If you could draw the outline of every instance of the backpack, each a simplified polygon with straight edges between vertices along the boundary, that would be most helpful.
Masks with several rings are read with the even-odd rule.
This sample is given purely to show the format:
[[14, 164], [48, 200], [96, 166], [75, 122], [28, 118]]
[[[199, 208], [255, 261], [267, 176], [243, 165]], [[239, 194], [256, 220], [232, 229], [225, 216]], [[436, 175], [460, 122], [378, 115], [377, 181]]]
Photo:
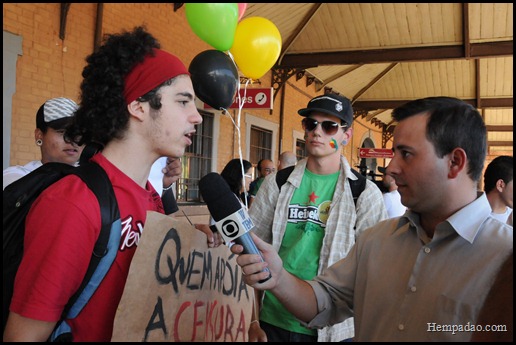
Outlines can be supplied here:
[[[357, 171], [355, 169], [351, 168], [352, 173], [357, 176], [357, 180], [349, 180], [355, 206], [356, 208], [357, 201], [361, 193], [365, 190], [366, 184], [366, 178], [361, 174]], [[279, 189], [285, 184], [288, 178], [296, 166], [290, 166], [278, 171], [276, 174], [276, 182]]]
[[119, 210], [115, 195], [110, 181], [104, 169], [94, 162], [83, 163], [78, 167], [74, 167], [67, 164], [54, 162], [44, 164], [37, 169], [9, 185], [3, 190], [3, 312], [2, 319], [4, 332], [9, 311], [13, 291], [14, 280], [23, 255], [23, 246], [25, 230], [25, 219], [33, 203], [44, 189], [65, 176], [72, 174], [78, 175], [94, 193], [98, 199], [101, 213], [102, 227], [94, 248], [86, 274], [78, 290], [70, 299], [64, 309], [61, 319], [57, 324], [49, 340], [54, 341], [71, 341], [72, 337], [71, 330], [65, 320], [76, 317], [89, 300], [109, 269], [117, 254], [121, 235], [121, 226]]

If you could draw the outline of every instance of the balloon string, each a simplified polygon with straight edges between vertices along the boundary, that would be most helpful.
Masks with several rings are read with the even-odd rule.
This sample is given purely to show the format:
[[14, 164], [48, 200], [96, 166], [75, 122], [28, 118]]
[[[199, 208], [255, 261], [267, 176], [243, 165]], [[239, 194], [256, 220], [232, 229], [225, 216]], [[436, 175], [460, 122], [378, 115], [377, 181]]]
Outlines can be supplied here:
[[[243, 98], [241, 97], [240, 92], [241, 87], [240, 80], [238, 80], [237, 96], [238, 98], [238, 108], [237, 121], [236, 123], [231, 115], [224, 109], [225, 112], [231, 120], [236, 129], [238, 137], [238, 150], [241, 168], [242, 178], [242, 186], [244, 186], [244, 200], [246, 208], [248, 208], [248, 192], [245, 187], [246, 185], [242, 151], [241, 138], [240, 124], [242, 108], [243, 108], [246, 98], [247, 88], [251, 81], [251, 79], [247, 79], [245, 85]], [[226, 51], [234, 64], [238, 68], [230, 51]]]
[[[238, 66], [237, 66], [232, 54], [231, 54], [229, 50], [228, 49], [227, 53], [229, 56], [231, 60], [235, 66], [238, 71]], [[240, 89], [240, 82], [238, 82], [238, 86]]]
[[239, 156], [241, 165], [242, 173], [242, 186], [244, 186], [244, 200], [246, 208], [248, 208], [248, 192], [246, 188], [245, 174], [243, 162], [241, 139], [240, 122], [242, 109], [246, 99], [247, 88], [249, 84], [250, 80], [247, 80], [245, 85], [244, 92], [244, 98], [240, 97], [240, 82], [239, 85], [238, 96], [239, 102], [237, 126], [238, 140]]

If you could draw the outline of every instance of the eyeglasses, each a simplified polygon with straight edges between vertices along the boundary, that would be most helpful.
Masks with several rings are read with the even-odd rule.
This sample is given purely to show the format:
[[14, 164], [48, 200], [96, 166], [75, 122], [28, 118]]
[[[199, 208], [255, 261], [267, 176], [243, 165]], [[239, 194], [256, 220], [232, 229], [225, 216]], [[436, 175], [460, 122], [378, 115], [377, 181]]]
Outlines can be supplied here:
[[270, 173], [275, 172], [275, 168], [264, 168], [264, 170], [266, 173]]
[[253, 176], [249, 174], [245, 174], [244, 177], [249, 178], [251, 179], [252, 177]]
[[325, 134], [329, 135], [333, 135], [336, 134], [339, 128], [348, 128], [347, 124], [343, 125], [339, 125], [338, 123], [331, 121], [324, 121], [320, 122], [314, 119], [306, 117], [302, 121], [302, 125], [304, 130], [308, 132], [313, 131], [317, 126], [320, 123], [323, 130]]

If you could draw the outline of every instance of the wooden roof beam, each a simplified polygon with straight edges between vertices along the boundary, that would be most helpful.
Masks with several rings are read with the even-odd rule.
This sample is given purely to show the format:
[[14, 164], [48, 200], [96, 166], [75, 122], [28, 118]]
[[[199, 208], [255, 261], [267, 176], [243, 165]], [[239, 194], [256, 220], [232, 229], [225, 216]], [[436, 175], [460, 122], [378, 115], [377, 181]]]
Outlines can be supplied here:
[[[357, 101], [353, 103], [353, 107], [359, 109], [371, 110], [382, 109], [393, 109], [406, 103], [412, 100], [409, 99], [405, 100], [386, 100], [364, 101]], [[483, 108], [513, 108], [513, 100], [512, 96], [507, 98], [482, 98], [480, 101]], [[463, 101], [476, 107], [478, 99], [463, 99]]]
[[513, 146], [513, 141], [488, 141], [488, 145], [489, 147], [498, 146]]
[[487, 125], [487, 130], [490, 132], [513, 132], [513, 125]]
[[[408, 48], [386, 49], [358, 50], [333, 52], [285, 54], [279, 64], [280, 67], [310, 68], [326, 65], [336, 65], [382, 63], [417, 61], [430, 61], [456, 59], [465, 59], [464, 45], [455, 45], [453, 46], [417, 47]], [[470, 54], [469, 58], [478, 58], [508, 56], [513, 56], [513, 40], [509, 41], [477, 43], [470, 44]]]

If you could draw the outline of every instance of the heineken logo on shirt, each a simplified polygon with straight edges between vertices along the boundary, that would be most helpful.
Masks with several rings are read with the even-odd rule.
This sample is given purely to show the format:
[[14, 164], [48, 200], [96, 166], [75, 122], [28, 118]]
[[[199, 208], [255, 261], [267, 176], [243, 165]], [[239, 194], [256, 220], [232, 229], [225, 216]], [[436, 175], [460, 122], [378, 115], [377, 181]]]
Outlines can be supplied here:
[[289, 205], [288, 222], [293, 223], [297, 223], [306, 221], [314, 223], [320, 225], [321, 227], [325, 227], [328, 216], [331, 201], [326, 201], [317, 206], [313, 205], [305, 205], [293, 204]]

